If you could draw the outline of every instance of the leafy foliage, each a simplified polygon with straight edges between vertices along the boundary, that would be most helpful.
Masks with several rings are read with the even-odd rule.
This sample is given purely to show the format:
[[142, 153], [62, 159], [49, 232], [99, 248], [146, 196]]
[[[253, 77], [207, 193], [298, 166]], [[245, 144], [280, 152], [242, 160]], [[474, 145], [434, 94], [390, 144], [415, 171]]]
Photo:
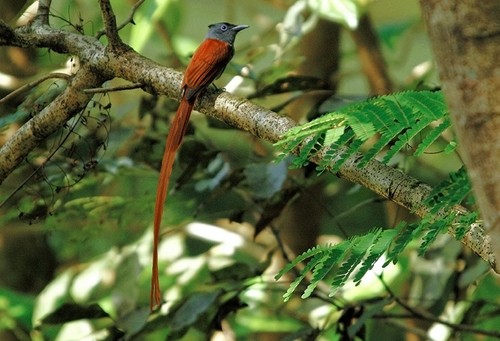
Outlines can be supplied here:
[[421, 224], [427, 226], [427, 231], [420, 249], [421, 254], [426, 251], [429, 246], [435, 239], [439, 233], [452, 228], [457, 239], [461, 239], [467, 232], [472, 224], [476, 222], [478, 218], [478, 213], [474, 211], [470, 212], [456, 207], [465, 201], [469, 205], [474, 203], [471, 185], [468, 179], [466, 169], [463, 167], [456, 172], [451, 173], [449, 179], [444, 181], [433, 189], [429, 196], [425, 199], [424, 204], [429, 207], [429, 214], [422, 219]]
[[[363, 167], [369, 161], [380, 155], [383, 163], [387, 163], [407, 145], [415, 142], [413, 156], [420, 156], [433, 144], [450, 125], [447, 109], [441, 92], [424, 91], [420, 92], [411, 91], [372, 99], [351, 105], [290, 130], [277, 145], [287, 154], [299, 148], [298, 156], [291, 165], [295, 167], [306, 165], [311, 156], [326, 149], [322, 161], [317, 167], [321, 171], [333, 166], [333, 171], [338, 170], [348, 157], [356, 153], [372, 138], [379, 136], [360, 156], [358, 167]], [[411, 242], [421, 239], [419, 253], [423, 254], [437, 237], [448, 229], [453, 231], [457, 239], [462, 238], [477, 218], [477, 212], [469, 212], [459, 207], [463, 202], [472, 203], [471, 188], [465, 169], [461, 168], [435, 188], [423, 202], [429, 212], [417, 223], [400, 222], [394, 229], [377, 228], [365, 234], [354, 236], [338, 244], [312, 248], [289, 263], [276, 277], [277, 280], [301, 262], [306, 262], [306, 266], [301, 270], [284, 295], [285, 300], [288, 300], [306, 277], [308, 272], [312, 272], [312, 276], [301, 298], [309, 297], [320, 282], [333, 273], [334, 277], [329, 282], [332, 296], [351, 279], [357, 286], [364, 276], [374, 267], [375, 263], [385, 255], [384, 267], [397, 261], [399, 256]], [[454, 149], [448, 145], [448, 150]]]
[[335, 245], [323, 246], [318, 246], [310, 249], [294, 259], [276, 275], [275, 279], [279, 279], [285, 274], [300, 263], [309, 259], [306, 265], [292, 283], [287, 291], [284, 295], [285, 301], [289, 300], [294, 292], [301, 282], [306, 276], [308, 272], [312, 271], [312, 277], [301, 298], [307, 298], [312, 294], [317, 285], [335, 270], [335, 275], [330, 284], [330, 296], [333, 296], [348, 280], [352, 276], [354, 276], [354, 281], [357, 285], [366, 273], [373, 268], [375, 262], [380, 258], [394, 238], [395, 230], [385, 230], [381, 228], [377, 228], [367, 234], [355, 236]]
[[[318, 168], [319, 172], [328, 169], [336, 173], [348, 157], [366, 147], [357, 167], [362, 167], [371, 160], [380, 155], [383, 163], [389, 163], [393, 157], [407, 146], [415, 143], [413, 156], [420, 156], [433, 144], [450, 125], [447, 108], [441, 92], [421, 91], [408, 91], [374, 98], [366, 101], [346, 106], [333, 113], [325, 115], [308, 123], [290, 130], [276, 145], [283, 151], [282, 157], [293, 152], [300, 146], [298, 158], [294, 160], [293, 166], [298, 167], [306, 165], [310, 156], [315, 155], [320, 151], [326, 151]], [[379, 137], [375, 143], [368, 145], [368, 141], [377, 136]]]

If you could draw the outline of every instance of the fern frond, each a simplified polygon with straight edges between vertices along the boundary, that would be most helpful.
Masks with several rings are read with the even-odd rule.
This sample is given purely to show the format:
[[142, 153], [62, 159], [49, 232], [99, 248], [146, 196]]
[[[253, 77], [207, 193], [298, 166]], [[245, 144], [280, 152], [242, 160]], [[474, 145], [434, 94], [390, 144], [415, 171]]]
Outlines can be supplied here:
[[[338, 139], [336, 143], [332, 144], [327, 152], [326, 152], [316, 170], [319, 172], [321, 172], [327, 169], [333, 164], [333, 168], [329, 170], [334, 173], [337, 172], [342, 165], [352, 153], [340, 153], [338, 152], [342, 146], [348, 144], [353, 138], [354, 140], [355, 135], [352, 129], [347, 129], [342, 136]], [[352, 148], [356, 150], [356, 147]]]
[[470, 229], [473, 224], [477, 222], [478, 218], [478, 213], [476, 212], [468, 212], [464, 214], [462, 214], [458, 217], [457, 221], [455, 221], [453, 226], [454, 228], [455, 237], [457, 240], [461, 240]]
[[324, 139], [323, 134], [317, 134], [311, 138], [304, 144], [300, 150], [298, 157], [292, 161], [291, 168], [299, 168], [308, 165], [309, 161], [307, 160], [316, 153], [318, 148], [317, 144], [319, 143], [320, 139]]
[[[337, 267], [336, 274], [332, 281], [330, 289], [330, 295], [334, 295], [338, 289], [342, 287], [349, 278], [353, 277], [356, 284], [359, 283], [364, 275], [372, 268], [375, 263], [387, 250], [388, 245], [392, 242], [397, 233], [397, 230], [384, 230], [380, 227], [363, 235], [355, 236], [335, 245], [316, 247], [309, 250], [299, 256], [287, 265], [275, 278], [278, 279], [294, 267], [301, 262], [307, 261], [305, 266], [291, 284], [284, 296], [285, 301], [289, 299], [304, 279], [308, 272], [312, 271], [312, 277], [309, 284], [304, 291], [301, 297], [306, 298], [310, 296], [316, 288], [319, 283]], [[356, 268], [360, 270], [355, 273]]]
[[314, 255], [312, 259], [309, 262], [302, 270], [300, 273], [294, 280], [290, 285], [286, 292], [283, 296], [285, 302], [287, 302], [291, 297], [296, 288], [297, 288], [309, 271], [311, 271], [319, 262], [324, 256], [325, 258], [325, 254], [326, 253], [322, 252]]
[[311, 281], [301, 297], [305, 298], [309, 297], [317, 286], [320, 281], [329, 273], [334, 266], [344, 259], [346, 253], [349, 249], [352, 243], [352, 240], [346, 240], [336, 245], [329, 250], [325, 252], [326, 257], [324, 257], [323, 261], [317, 264], [316, 264]]
[[422, 226], [422, 229], [425, 229], [425, 233], [422, 238], [422, 242], [419, 248], [419, 255], [423, 255], [440, 234], [444, 233], [452, 223], [455, 218], [456, 214], [450, 214], [441, 219], [434, 220], [430, 223], [426, 224], [425, 220], [421, 221], [420, 225]]
[[342, 126], [344, 125], [345, 118], [343, 114], [334, 113], [330, 115], [324, 115], [314, 120], [299, 126], [297, 126], [289, 130], [285, 136], [279, 141], [274, 145], [280, 147], [294, 141], [298, 139], [305, 139], [308, 137], [317, 133], [322, 133], [329, 129]]
[[451, 122], [448, 116], [441, 123], [430, 131], [421, 142], [416, 149], [414, 153], [414, 156], [419, 156], [423, 154], [425, 150], [426, 150], [440, 137], [443, 132], [451, 126]]
[[429, 209], [429, 214], [422, 218], [420, 224], [426, 231], [421, 245], [419, 251], [420, 255], [424, 253], [439, 234], [444, 232], [452, 226], [455, 233], [456, 238], [462, 238], [477, 218], [477, 212], [464, 212], [454, 209], [468, 198], [472, 198], [472, 189], [465, 168], [462, 167], [457, 171], [450, 174], [449, 179], [442, 182], [433, 189], [427, 198], [424, 199], [424, 203]]
[[[301, 150], [297, 160], [293, 164], [294, 168], [307, 164], [308, 158], [315, 154], [319, 149], [324, 148], [328, 150], [318, 168], [320, 172], [333, 166], [332, 172], [336, 172], [350, 155], [357, 153], [360, 149], [369, 140], [376, 137], [377, 141], [372, 145], [366, 148], [358, 166], [362, 167], [389, 147], [381, 162], [387, 163], [404, 148], [412, 143], [416, 145], [414, 155], [419, 156], [436, 141], [439, 136], [450, 126], [448, 111], [441, 92], [421, 91], [409, 91], [375, 98], [343, 107], [334, 113], [328, 114], [301, 126], [292, 129], [275, 145], [280, 148], [283, 153], [290, 153], [301, 145]], [[445, 151], [453, 150], [454, 141], [445, 147]], [[432, 126], [438, 121], [441, 121], [436, 127]], [[334, 151], [343, 150], [340, 155]], [[422, 140], [417, 142], [417, 136]], [[315, 143], [311, 145], [313, 139]]]
[[[294, 127], [287, 132], [281, 140], [274, 144], [281, 150], [283, 154], [279, 156], [278, 161], [282, 160], [286, 155], [291, 153], [299, 147], [303, 142], [312, 137], [318, 140], [320, 135], [325, 135], [325, 141], [329, 143], [333, 143], [343, 134], [343, 122], [346, 120], [342, 114], [334, 114], [330, 115], [325, 115], [303, 125]], [[303, 148], [302, 155], [306, 155], [311, 150], [308, 142]], [[308, 158], [299, 156], [299, 159], [306, 162]], [[300, 164], [299, 162], [295, 162], [296, 166]]]
[[463, 167], [457, 171], [449, 174], [449, 179], [442, 182], [434, 188], [426, 199], [424, 199], [424, 204], [430, 208], [430, 213], [435, 216], [443, 212], [451, 211], [453, 207], [462, 203], [468, 196], [472, 194], [472, 189], [465, 168]]
[[367, 272], [372, 269], [374, 265], [382, 256], [387, 250], [397, 233], [397, 229], [393, 229], [389, 230], [382, 230], [378, 237], [371, 246], [367, 253], [368, 254], [366, 258], [361, 265], [360, 269], [355, 275], [353, 279], [354, 283], [358, 285]]
[[388, 249], [387, 259], [383, 266], [385, 267], [391, 263], [396, 263], [398, 257], [403, 251], [410, 242], [415, 239], [418, 234], [423, 230], [423, 226], [415, 224], [407, 224], [406, 222], [402, 222], [397, 225], [395, 229], [397, 233], [392, 243], [392, 246]]
[[345, 284], [357, 266], [360, 265], [370, 247], [379, 236], [382, 230], [383, 229], [378, 229], [365, 235], [359, 236], [353, 239], [353, 247], [352, 245], [350, 256], [347, 258], [339, 269], [336, 275], [331, 284], [330, 292], [329, 296], [334, 296], [337, 290]]
[[[321, 160], [316, 169], [321, 172], [327, 169], [335, 173], [351, 156], [356, 154], [357, 166], [361, 167], [376, 157], [387, 163], [407, 146], [412, 145], [414, 156], [420, 156], [434, 144], [451, 124], [446, 105], [441, 92], [423, 92], [405, 92], [376, 98], [341, 108], [338, 112], [324, 116], [289, 133], [278, 146], [297, 147], [301, 149], [294, 165], [299, 166], [307, 163], [309, 157], [321, 152]], [[388, 257], [383, 266], [396, 262], [399, 256], [407, 247], [410, 242], [420, 239], [419, 253], [424, 253], [440, 234], [451, 229], [457, 238], [463, 237], [471, 225], [477, 221], [477, 213], [457, 209], [458, 205], [473, 200], [471, 188], [465, 169], [450, 174], [450, 178], [437, 186], [423, 202], [427, 209], [428, 214], [418, 223], [410, 224], [403, 222], [393, 229], [389, 230], [377, 229], [361, 236], [355, 236], [336, 245], [308, 250], [284, 268], [276, 278], [280, 277], [300, 262], [307, 262], [305, 267], [294, 281], [285, 295], [285, 299], [289, 298], [303, 280], [308, 272], [312, 271], [311, 281], [304, 291], [302, 297], [309, 297], [320, 282], [335, 271], [330, 287], [330, 295], [334, 294], [351, 278], [356, 285], [385, 253]], [[455, 150], [456, 142], [450, 141], [443, 151], [448, 152]], [[363, 147], [363, 153], [357, 154]]]
[[426, 126], [428, 122], [418, 122], [412, 127], [403, 131], [397, 138], [397, 141], [390, 147], [388, 152], [385, 155], [382, 160], [383, 163], [387, 163], [398, 153], [405, 147], [410, 145], [411, 140], [421, 132]]
[[422, 113], [425, 117], [429, 117], [431, 119], [436, 120], [446, 115], [448, 111], [444, 98], [442, 91], [410, 91], [408, 92], [403, 92], [399, 94], [396, 94], [397, 100], [401, 102], [404, 105], [414, 108], [415, 111]]
[[276, 280], [280, 279], [284, 274], [288, 272], [300, 263], [304, 261], [309, 258], [311, 258], [308, 264], [304, 267], [300, 273], [294, 280], [290, 285], [286, 292], [283, 296], [285, 301], [289, 300], [295, 290], [307, 274], [312, 269], [316, 266], [325, 255], [325, 251], [328, 250], [329, 246], [317, 246], [308, 250], [297, 257], [283, 268], [275, 277], [275, 281]]
[[329, 248], [329, 246], [324, 246], [318, 245], [304, 252], [289, 263], [276, 275], [275, 276], [275, 280], [279, 280], [282, 276], [288, 272], [300, 263], [306, 260], [307, 259], [312, 257], [323, 252]]

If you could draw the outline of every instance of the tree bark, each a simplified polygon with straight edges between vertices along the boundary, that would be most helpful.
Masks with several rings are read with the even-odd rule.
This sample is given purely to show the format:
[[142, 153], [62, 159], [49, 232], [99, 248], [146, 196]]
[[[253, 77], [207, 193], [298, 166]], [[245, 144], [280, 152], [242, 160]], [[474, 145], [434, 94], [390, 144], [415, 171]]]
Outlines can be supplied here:
[[[431, 41], [441, 81], [459, 143], [461, 154], [468, 171], [487, 233], [490, 235], [496, 260], [500, 255], [500, 97], [499, 93], [500, 85], [500, 1], [466, 0], [462, 1], [448, 0], [421, 0], [421, 5]], [[498, 270], [500, 263], [493, 266]]]

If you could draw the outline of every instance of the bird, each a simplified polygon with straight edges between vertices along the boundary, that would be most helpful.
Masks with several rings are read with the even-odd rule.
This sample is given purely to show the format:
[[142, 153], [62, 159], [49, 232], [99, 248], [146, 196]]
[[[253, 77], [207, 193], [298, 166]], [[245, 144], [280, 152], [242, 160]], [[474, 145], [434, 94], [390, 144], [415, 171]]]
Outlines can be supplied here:
[[177, 150], [181, 143], [186, 130], [191, 112], [198, 97], [213, 81], [220, 77], [234, 54], [234, 43], [237, 33], [249, 27], [248, 25], [236, 25], [224, 22], [209, 25], [205, 38], [194, 53], [186, 69], [181, 86], [181, 100], [167, 137], [157, 188], [154, 215], [153, 255], [150, 300], [150, 311], [153, 312], [161, 306], [162, 302], [159, 280], [158, 263], [158, 250], [160, 226], [163, 214], [164, 205], [167, 198], [167, 190]]

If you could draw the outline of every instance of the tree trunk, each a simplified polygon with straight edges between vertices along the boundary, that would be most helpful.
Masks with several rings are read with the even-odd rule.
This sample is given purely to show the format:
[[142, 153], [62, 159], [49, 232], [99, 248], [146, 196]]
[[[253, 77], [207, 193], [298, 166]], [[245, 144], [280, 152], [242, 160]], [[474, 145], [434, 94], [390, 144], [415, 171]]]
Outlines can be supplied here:
[[[466, 166], [473, 186], [479, 208], [485, 223], [486, 229], [492, 240], [493, 250], [497, 260], [500, 255], [500, 96], [498, 92], [500, 88], [500, 1], [466, 0], [462, 1], [450, 0], [420, 0], [423, 13], [427, 26], [444, 91], [451, 114], [452, 121], [459, 141], [461, 155]], [[500, 264], [495, 264], [498, 273]]]

